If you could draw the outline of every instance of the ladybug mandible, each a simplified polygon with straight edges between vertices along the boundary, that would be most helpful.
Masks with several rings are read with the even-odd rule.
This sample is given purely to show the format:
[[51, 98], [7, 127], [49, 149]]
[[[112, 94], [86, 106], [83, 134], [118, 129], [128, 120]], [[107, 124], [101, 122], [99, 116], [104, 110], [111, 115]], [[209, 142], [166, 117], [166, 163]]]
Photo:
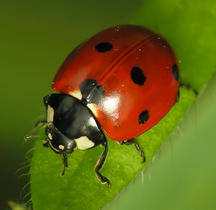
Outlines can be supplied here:
[[99, 172], [105, 161], [108, 150], [107, 141], [103, 131], [112, 139], [124, 144], [134, 144], [139, 151], [141, 156], [144, 156], [138, 144], [133, 141], [124, 141], [132, 139], [148, 130], [160, 121], [172, 107], [178, 99], [178, 95], [180, 83], [180, 74], [178, 61], [171, 47], [163, 37], [144, 27], [132, 25], [120, 25], [103, 30], [74, 49], [65, 60], [56, 75], [52, 83], [52, 89], [58, 92], [44, 97], [44, 101], [47, 111], [46, 132], [47, 136], [46, 141], [46, 145], [50, 146], [55, 152], [61, 155], [64, 165], [63, 175], [67, 166], [67, 153], [72, 153], [76, 147], [81, 150], [89, 149], [100, 145], [104, 146], [105, 150], [96, 164], [95, 169], [96, 175], [101, 182], [110, 184], [109, 180]]

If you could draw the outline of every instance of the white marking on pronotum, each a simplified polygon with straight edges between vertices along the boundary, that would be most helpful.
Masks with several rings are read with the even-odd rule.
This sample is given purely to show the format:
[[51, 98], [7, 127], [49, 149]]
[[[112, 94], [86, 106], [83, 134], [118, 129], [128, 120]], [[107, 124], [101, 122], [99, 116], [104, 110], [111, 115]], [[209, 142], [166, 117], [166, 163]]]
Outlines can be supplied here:
[[62, 145], [60, 145], [58, 146], [60, 150], [64, 150], [65, 147]]
[[[87, 106], [93, 113], [96, 118], [98, 115], [98, 108], [96, 104], [90, 103], [88, 104], [87, 105]], [[82, 99], [82, 94], [80, 90], [81, 89], [77, 89], [68, 93], [70, 94], [70, 95], [80, 100]]]
[[94, 142], [93, 142], [85, 136], [81, 136], [80, 138], [74, 139], [76, 143], [78, 148], [81, 150], [85, 150], [93, 147], [94, 146]]
[[47, 111], [47, 122], [53, 122], [54, 114], [54, 109], [49, 105], [48, 104]]
[[98, 105], [92, 103], [88, 103], [90, 104], [87, 104], [87, 107], [91, 110], [95, 117], [99, 116], [98, 115]]
[[70, 95], [80, 100], [82, 99], [82, 95], [80, 89], [75, 89], [77, 90], [74, 90], [68, 93], [70, 94]]

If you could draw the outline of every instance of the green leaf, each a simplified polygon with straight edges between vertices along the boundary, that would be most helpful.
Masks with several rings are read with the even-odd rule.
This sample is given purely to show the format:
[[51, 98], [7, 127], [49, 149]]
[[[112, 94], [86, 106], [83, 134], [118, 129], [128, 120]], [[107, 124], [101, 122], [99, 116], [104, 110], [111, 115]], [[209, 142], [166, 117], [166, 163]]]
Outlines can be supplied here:
[[[43, 147], [42, 143], [39, 139], [35, 145], [35, 149], [34, 156], [32, 160], [31, 177], [32, 199], [35, 209], [64, 209], [66, 206], [73, 207], [73, 209], [100, 209], [105, 205], [128, 184], [138, 171], [139, 172], [145, 164], [142, 164], [138, 153], [133, 146], [121, 146], [114, 141], [109, 140], [109, 153], [104, 168], [100, 171], [111, 180], [112, 186], [102, 185], [96, 177], [93, 169], [96, 162], [103, 150], [104, 149], [100, 147], [85, 151], [76, 150], [73, 154], [68, 155], [68, 167], [64, 176], [60, 176], [63, 166], [60, 156], [56, 154], [49, 148]], [[189, 91], [182, 88], [182, 94], [181, 101], [172, 108], [165, 118], [153, 128], [137, 138], [138, 142], [144, 151], [148, 162], [153, 157], [162, 144], [164, 140], [172, 131], [178, 123], [182, 113], [184, 113], [187, 109], [187, 104], [192, 102], [195, 96], [194, 91]], [[40, 136], [44, 137], [44, 129], [42, 129]]]
[[[109, 146], [109, 153], [105, 164], [101, 173], [110, 179], [112, 186], [102, 185], [97, 179], [94, 173], [94, 166], [104, 149], [100, 147], [85, 151], [76, 150], [73, 154], [68, 155], [68, 167], [64, 176], [60, 176], [63, 168], [62, 159], [49, 148], [44, 148], [41, 141], [39, 139], [35, 144], [34, 156], [31, 162], [31, 178], [32, 200], [35, 209], [51, 210], [72, 208], [73, 209], [100, 209], [116, 196], [133, 178], [145, 165], [140, 163], [141, 159], [133, 146], [120, 146], [115, 141], [108, 140]], [[182, 83], [191, 84], [193, 88], [199, 91], [212, 75], [215, 67], [214, 49], [216, 44], [213, 34], [215, 34], [215, 13], [211, 8], [215, 1], [211, 1], [211, 4], [194, 1], [170, 1], [154, 0], [146, 1], [141, 10], [134, 23], [147, 26], [166, 37], [175, 49], [181, 64]], [[166, 139], [178, 124], [187, 109], [195, 97], [194, 93], [181, 87], [180, 96], [180, 100], [172, 109], [156, 126], [137, 138], [137, 139], [145, 154], [148, 162], [155, 154]], [[44, 136], [44, 129], [41, 129], [40, 136]]]

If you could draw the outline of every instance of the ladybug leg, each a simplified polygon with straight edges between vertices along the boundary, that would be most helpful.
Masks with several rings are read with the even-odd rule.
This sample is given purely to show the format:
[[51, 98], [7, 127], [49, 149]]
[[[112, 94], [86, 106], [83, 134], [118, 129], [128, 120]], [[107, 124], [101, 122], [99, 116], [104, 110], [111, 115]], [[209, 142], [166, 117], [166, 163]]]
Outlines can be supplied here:
[[47, 124], [47, 120], [40, 120], [42, 121], [38, 121], [35, 125], [36, 128], [39, 127], [43, 126]]
[[179, 100], [180, 96], [180, 91], [178, 89], [178, 94], [175, 102], [176, 104]]
[[[188, 90], [192, 90], [197, 96], [198, 94], [199, 93], [190, 86], [191, 85], [185, 85], [187, 84], [180, 83], [180, 87], [183, 87], [187, 89]], [[180, 91], [178, 91], [178, 95], [175, 102], [176, 104], [179, 100], [180, 96]]]
[[47, 141], [43, 143], [44, 148], [45, 147], [49, 147], [50, 146], [48, 141]]
[[144, 159], [140, 162], [142, 163], [146, 162], [145, 154], [144, 153], [139, 145], [136, 141], [135, 138], [131, 138], [133, 139], [130, 139], [126, 141], [119, 141], [117, 142], [121, 145], [134, 145], [137, 150], [138, 151], [141, 158], [142, 158]]
[[180, 87], [184, 87], [188, 90], [192, 90], [197, 96], [198, 94], [199, 93], [190, 86], [191, 85], [185, 85], [187, 84], [180, 83]]
[[106, 147], [105, 148], [104, 152], [102, 154], [98, 160], [94, 168], [97, 178], [101, 181], [102, 184], [108, 183], [106, 184], [111, 185], [110, 181], [104, 176], [98, 171], [103, 167], [103, 166], [107, 156], [108, 151], [108, 147], [107, 142], [104, 142], [102, 146]]
[[62, 159], [63, 164], [64, 168], [63, 166], [63, 172], [62, 170], [61, 176], [64, 176], [66, 166], [67, 168], [68, 166], [67, 155], [64, 153], [60, 153], [60, 155]]
[[30, 136], [25, 136], [24, 138], [26, 141], [33, 138], [40, 139], [44, 141], [43, 146], [45, 147], [49, 147], [50, 145], [49, 144], [49, 140], [48, 142], [46, 138], [42, 138], [37, 135], [28, 135]]

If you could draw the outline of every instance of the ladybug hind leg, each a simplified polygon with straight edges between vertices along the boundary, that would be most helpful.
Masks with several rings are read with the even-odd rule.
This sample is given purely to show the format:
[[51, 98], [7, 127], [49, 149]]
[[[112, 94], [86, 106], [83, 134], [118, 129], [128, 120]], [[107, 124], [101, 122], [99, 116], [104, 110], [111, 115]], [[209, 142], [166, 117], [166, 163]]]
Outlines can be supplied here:
[[[197, 97], [198, 93], [198, 92], [189, 85], [188, 85], [181, 83], [180, 82], [180, 87], [183, 87], [187, 89], [188, 90], [192, 90], [194, 92]], [[176, 104], [179, 100], [180, 96], [180, 91], [178, 91], [178, 94], [175, 102]]]
[[198, 95], [198, 92], [191, 87], [191, 85], [187, 85], [182, 83], [180, 83], [180, 87], [183, 87], [187, 89], [187, 90], [191, 90], [196, 94], [194, 95]]
[[147, 162], [146, 161], [145, 155], [141, 148], [137, 142], [135, 138], [131, 138], [133, 139], [130, 139], [126, 141], [119, 141], [117, 142], [121, 145], [134, 145], [137, 150], [138, 151], [140, 156], [143, 160], [142, 159], [141, 163]]

